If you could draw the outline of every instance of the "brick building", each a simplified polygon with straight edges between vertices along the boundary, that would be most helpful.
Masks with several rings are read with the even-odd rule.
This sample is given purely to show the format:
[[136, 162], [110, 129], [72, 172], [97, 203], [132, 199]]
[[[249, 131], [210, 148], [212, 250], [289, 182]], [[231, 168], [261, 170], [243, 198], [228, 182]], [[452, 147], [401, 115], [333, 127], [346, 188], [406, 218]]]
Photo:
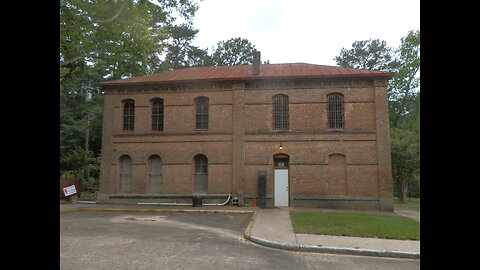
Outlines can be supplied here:
[[127, 79], [100, 83], [105, 92], [101, 176], [98, 201], [115, 203], [128, 202], [191, 202], [194, 195], [201, 194], [204, 203], [224, 201], [230, 193], [241, 202], [249, 203], [258, 198], [258, 172], [266, 172], [266, 206], [306, 206], [330, 208], [363, 209], [393, 211], [387, 99], [387, 83], [394, 73], [298, 63], [292, 64], [256, 64], [251, 66], [193, 67]]

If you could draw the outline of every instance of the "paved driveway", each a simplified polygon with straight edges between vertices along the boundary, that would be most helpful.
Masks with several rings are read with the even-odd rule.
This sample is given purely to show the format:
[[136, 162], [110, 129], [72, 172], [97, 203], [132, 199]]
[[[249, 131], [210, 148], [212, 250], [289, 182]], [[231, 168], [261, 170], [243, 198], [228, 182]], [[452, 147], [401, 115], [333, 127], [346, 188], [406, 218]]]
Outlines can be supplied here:
[[251, 214], [187, 213], [148, 213], [126, 212], [74, 212], [61, 214], [60, 227], [60, 269], [220, 269], [224, 270], [229, 269], [419, 269], [419, 261], [382, 258], [292, 252], [263, 247], [247, 241], [243, 237], [243, 231], [250, 219]]

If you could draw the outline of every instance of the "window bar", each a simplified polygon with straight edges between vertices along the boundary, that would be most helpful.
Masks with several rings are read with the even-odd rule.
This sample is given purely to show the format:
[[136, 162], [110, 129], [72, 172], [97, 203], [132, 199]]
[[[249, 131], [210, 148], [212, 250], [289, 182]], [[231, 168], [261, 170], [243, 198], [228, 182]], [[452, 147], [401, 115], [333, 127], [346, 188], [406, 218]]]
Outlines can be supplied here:
[[124, 103], [123, 130], [127, 130], [132, 131], [134, 130], [134, 101], [130, 100], [128, 100]]
[[207, 130], [208, 128], [208, 99], [206, 98], [198, 98], [196, 102], [196, 129], [199, 130]]
[[329, 128], [343, 128], [344, 124], [343, 113], [343, 95], [338, 93], [333, 93], [328, 96], [328, 112]]
[[158, 99], [153, 102], [152, 111], [152, 130], [157, 131], [163, 131], [164, 108], [164, 107], [162, 99]]
[[289, 110], [288, 96], [279, 94], [281, 95], [275, 95], [273, 99], [274, 128], [277, 129], [288, 129], [289, 127], [289, 120], [288, 122], [289, 113], [288, 108]]

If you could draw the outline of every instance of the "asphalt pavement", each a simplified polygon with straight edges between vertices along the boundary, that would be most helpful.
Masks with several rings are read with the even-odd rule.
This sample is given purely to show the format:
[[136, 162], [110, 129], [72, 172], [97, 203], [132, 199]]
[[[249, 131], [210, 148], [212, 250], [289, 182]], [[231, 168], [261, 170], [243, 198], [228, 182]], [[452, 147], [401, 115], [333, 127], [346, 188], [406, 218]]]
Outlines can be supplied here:
[[420, 241], [371, 238], [304, 234], [297, 234], [293, 232], [289, 211], [324, 211], [366, 213], [372, 213], [386, 215], [402, 215], [420, 221], [420, 216], [418, 212], [401, 209], [397, 209], [393, 212], [385, 212], [342, 210], [333, 210], [313, 208], [268, 208], [264, 209], [246, 206], [242, 207], [234, 206], [204, 206], [200, 207], [182, 206], [163, 206], [127, 204], [129, 205], [86, 203], [66, 203], [60, 205], [60, 212], [84, 211], [142, 212], [157, 212], [232, 213], [254, 213], [244, 232], [244, 238], [261, 245], [279, 249], [306, 252], [326, 253], [398, 258], [420, 259]]

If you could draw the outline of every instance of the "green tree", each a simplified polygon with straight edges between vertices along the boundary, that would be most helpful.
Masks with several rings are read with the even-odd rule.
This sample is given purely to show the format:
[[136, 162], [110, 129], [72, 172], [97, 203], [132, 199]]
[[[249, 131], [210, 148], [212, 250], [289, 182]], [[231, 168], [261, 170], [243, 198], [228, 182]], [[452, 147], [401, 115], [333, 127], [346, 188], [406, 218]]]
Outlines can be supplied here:
[[214, 51], [212, 55], [212, 64], [216, 66], [221, 66], [244, 65], [248, 65], [252, 64], [252, 57], [255, 46], [247, 39], [242, 38], [238, 37], [223, 41], [217, 42], [217, 47]]
[[[97, 159], [100, 153], [103, 110], [103, 94], [97, 83], [109, 79], [117, 79], [151, 73], [160, 60], [157, 56], [167, 48], [165, 41], [170, 36], [168, 30], [172, 25], [176, 17], [182, 17], [188, 21], [192, 18], [199, 6], [193, 0], [164, 0], [152, 1], [140, 0], [136, 1], [122, 0], [60, 0], [60, 153], [64, 160], [60, 162], [62, 170], [72, 170], [71, 163], [65, 161], [65, 157], [71, 154], [76, 149], [85, 147], [87, 127], [89, 131], [89, 149]], [[93, 97], [91, 101], [85, 101], [86, 92], [91, 93]]]
[[167, 47], [164, 60], [155, 71], [158, 72], [173, 70], [194, 66], [204, 66], [211, 65], [211, 58], [208, 54], [208, 50], [203, 50], [198, 47], [192, 45], [192, 42], [199, 30], [197, 29], [193, 29], [191, 24], [183, 24], [179, 25], [175, 25], [167, 28], [167, 32], [170, 38], [167, 42]]
[[[73, 0], [69, 1], [60, 0], [60, 66], [71, 69], [85, 63], [96, 67], [107, 79], [117, 79], [147, 74], [150, 70], [149, 65], [153, 59], [152, 55], [162, 52], [165, 48], [163, 41], [168, 37], [166, 28], [170, 27], [175, 19], [174, 15], [178, 14], [189, 21], [199, 7], [191, 0], [158, 0], [158, 5], [146, 0], [133, 1], [103, 0], [91, 1]], [[68, 73], [61, 70], [61, 75]]]
[[420, 151], [419, 142], [419, 132], [413, 128], [413, 130], [395, 127], [397, 128], [392, 128], [390, 133], [391, 137], [392, 168], [392, 178], [396, 185], [400, 202], [404, 202], [407, 192], [408, 183], [418, 178], [420, 168], [419, 167], [420, 158], [419, 155]]
[[404, 200], [409, 182], [419, 178], [420, 169], [419, 165], [420, 113], [420, 81], [419, 77], [420, 67], [420, 31], [408, 31], [407, 36], [401, 38], [401, 44], [398, 49], [388, 47], [385, 41], [373, 40], [355, 41], [350, 49], [342, 48], [339, 56], [334, 58], [338, 66], [363, 69], [395, 72], [395, 76], [390, 80], [388, 90], [391, 142], [392, 164], [392, 177], [398, 192], [400, 201]]
[[392, 173], [393, 179], [397, 187], [400, 201], [404, 201], [409, 183], [413, 181], [418, 181], [420, 172], [419, 160], [420, 146], [420, 80], [419, 76], [420, 70], [420, 31], [408, 31], [407, 37], [402, 37], [400, 47], [396, 50], [399, 67], [395, 70], [396, 74], [391, 80], [389, 90], [389, 103], [390, 121], [392, 141], [391, 143], [392, 153]]
[[99, 175], [100, 165], [100, 157], [98, 156], [96, 157], [92, 151], [85, 150], [84, 148], [78, 146], [74, 146], [71, 150], [61, 155], [60, 160], [61, 167], [63, 172], [73, 175], [73, 177], [78, 178], [84, 178], [86, 175], [87, 168], [94, 177], [92, 177], [98, 179]]
[[[79, 86], [72, 83], [72, 88], [65, 84], [66, 87], [60, 91], [60, 153], [63, 154], [77, 146], [85, 146], [87, 127], [89, 131], [88, 141], [89, 148], [96, 155], [100, 154], [101, 144], [101, 135], [103, 120], [103, 96], [98, 86], [93, 86], [89, 85], [87, 80], [78, 82]], [[86, 95], [88, 91], [92, 97], [91, 101], [86, 101]]]
[[[243, 38], [234, 38], [227, 40], [218, 42], [216, 48], [213, 48], [212, 54], [209, 54], [208, 49], [202, 49], [191, 44], [198, 31], [187, 24], [183, 24], [169, 28], [170, 37], [165, 55], [164, 60], [157, 68], [158, 72], [178, 69], [187, 67], [204, 66], [247, 65], [252, 64], [252, 54], [256, 47], [248, 40]], [[264, 61], [266, 65], [270, 61]]]
[[418, 102], [420, 87], [420, 79], [419, 75], [420, 71], [420, 30], [411, 30], [406, 37], [402, 37], [400, 46], [396, 51], [399, 66], [395, 70], [396, 74], [392, 79], [389, 84], [390, 115], [390, 125], [395, 128], [398, 124], [398, 121], [407, 119], [414, 113], [419, 114]]
[[361, 69], [384, 71], [394, 71], [399, 64], [395, 60], [393, 48], [387, 46], [386, 42], [378, 39], [358, 41], [352, 42], [352, 49], [341, 48], [340, 55], [335, 57], [336, 64], [342, 67]]

